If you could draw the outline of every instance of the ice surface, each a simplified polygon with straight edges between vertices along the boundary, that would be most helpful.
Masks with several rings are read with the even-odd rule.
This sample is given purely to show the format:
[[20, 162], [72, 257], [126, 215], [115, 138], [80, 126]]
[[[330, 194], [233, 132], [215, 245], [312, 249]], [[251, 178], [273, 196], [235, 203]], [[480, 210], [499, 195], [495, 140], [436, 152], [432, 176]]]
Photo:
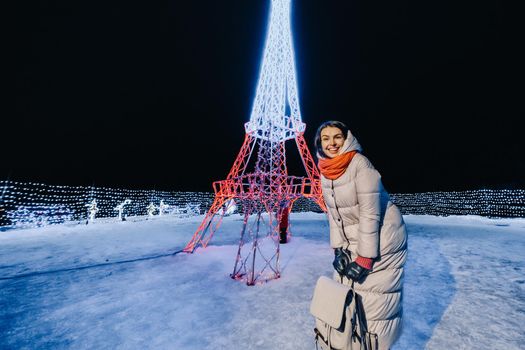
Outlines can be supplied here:
[[[0, 235], [0, 349], [315, 349], [313, 338], [313, 319], [308, 310], [315, 283], [320, 275], [331, 275], [332, 252], [328, 243], [328, 223], [323, 213], [292, 213], [291, 218], [293, 239], [281, 247], [282, 278], [252, 287], [229, 278], [233, 268], [241, 224], [238, 214], [225, 218], [211, 245], [192, 254], [171, 254], [183, 249], [203, 217], [180, 219], [165, 217], [139, 222], [102, 223], [84, 226], [55, 226], [36, 229], [4, 231]], [[404, 309], [404, 332], [394, 349], [525, 349], [525, 274], [525, 219], [490, 219], [472, 216], [452, 217], [414, 216], [407, 215], [406, 219], [409, 235], [409, 256], [406, 267]]]

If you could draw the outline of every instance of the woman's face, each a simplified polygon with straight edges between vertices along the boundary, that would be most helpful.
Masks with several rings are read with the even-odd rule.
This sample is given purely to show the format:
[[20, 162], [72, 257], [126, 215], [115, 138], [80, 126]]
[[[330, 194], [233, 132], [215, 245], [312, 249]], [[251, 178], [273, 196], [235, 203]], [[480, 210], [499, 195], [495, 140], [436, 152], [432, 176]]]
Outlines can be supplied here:
[[324, 153], [327, 157], [332, 158], [337, 156], [345, 140], [345, 136], [341, 130], [337, 127], [327, 126], [326, 128], [322, 129], [321, 134], [321, 146]]

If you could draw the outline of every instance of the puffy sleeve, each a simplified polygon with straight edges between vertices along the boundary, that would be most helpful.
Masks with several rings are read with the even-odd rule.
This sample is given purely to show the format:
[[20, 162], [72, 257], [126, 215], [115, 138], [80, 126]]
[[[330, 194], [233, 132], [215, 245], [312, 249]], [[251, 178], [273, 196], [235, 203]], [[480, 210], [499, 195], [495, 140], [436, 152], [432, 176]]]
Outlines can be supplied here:
[[381, 178], [379, 172], [372, 167], [366, 167], [358, 170], [356, 178], [356, 189], [359, 206], [359, 221], [358, 234], [357, 255], [368, 258], [377, 258], [379, 250], [379, 235], [381, 211]]

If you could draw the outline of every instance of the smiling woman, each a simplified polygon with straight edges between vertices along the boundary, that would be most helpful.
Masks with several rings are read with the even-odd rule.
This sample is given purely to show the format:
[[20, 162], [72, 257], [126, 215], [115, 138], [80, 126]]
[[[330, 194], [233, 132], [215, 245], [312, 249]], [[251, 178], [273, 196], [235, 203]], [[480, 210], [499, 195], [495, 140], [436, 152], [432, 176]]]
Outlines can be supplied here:
[[343, 284], [352, 285], [362, 302], [365, 314], [368, 338], [378, 341], [371, 349], [388, 350], [400, 336], [402, 315], [402, 293], [407, 247], [407, 239], [404, 221], [400, 211], [391, 201], [389, 195], [382, 185], [380, 174], [362, 153], [362, 148], [357, 140], [343, 123], [335, 121], [329, 121], [322, 124], [317, 130], [315, 142], [321, 175], [321, 185], [330, 224], [330, 243], [334, 251], [333, 266], [335, 270], [334, 278]]

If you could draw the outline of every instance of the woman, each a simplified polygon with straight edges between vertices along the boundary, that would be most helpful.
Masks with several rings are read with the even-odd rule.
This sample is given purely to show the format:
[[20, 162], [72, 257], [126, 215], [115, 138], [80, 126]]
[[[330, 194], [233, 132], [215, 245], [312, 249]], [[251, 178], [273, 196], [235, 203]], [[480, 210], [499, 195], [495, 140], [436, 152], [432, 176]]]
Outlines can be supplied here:
[[367, 158], [361, 154], [362, 149], [357, 140], [343, 123], [336, 121], [329, 121], [322, 124], [317, 131], [315, 141], [321, 174], [321, 182], [324, 199], [327, 207], [330, 226], [330, 242], [335, 254], [333, 265], [336, 271], [335, 278], [345, 284], [354, 283], [354, 289], [361, 298], [366, 318], [368, 331], [377, 335], [379, 349], [386, 350], [398, 339], [401, 332], [403, 269], [406, 258], [407, 239], [404, 221], [399, 210], [389, 199], [389, 195], [383, 187], [380, 175]]

